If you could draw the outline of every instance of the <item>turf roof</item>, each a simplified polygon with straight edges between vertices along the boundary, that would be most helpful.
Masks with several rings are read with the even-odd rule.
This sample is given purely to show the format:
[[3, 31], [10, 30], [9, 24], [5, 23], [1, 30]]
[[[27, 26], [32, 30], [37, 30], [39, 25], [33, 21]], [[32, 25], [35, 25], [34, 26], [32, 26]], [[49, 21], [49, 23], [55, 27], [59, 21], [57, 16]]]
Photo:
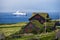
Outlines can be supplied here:
[[37, 27], [43, 27], [45, 25], [41, 24], [38, 20], [33, 20], [32, 23]]
[[56, 22], [45, 22], [44, 25], [54, 27], [55, 23]]
[[[37, 14], [38, 14], [44, 18], [46, 19], [50, 19], [48, 13], [44, 13], [43, 12], [41, 13], [37, 13], [35, 12], [33, 13], [31, 18]], [[48, 16], [48, 17], [47, 18], [47, 16]]]

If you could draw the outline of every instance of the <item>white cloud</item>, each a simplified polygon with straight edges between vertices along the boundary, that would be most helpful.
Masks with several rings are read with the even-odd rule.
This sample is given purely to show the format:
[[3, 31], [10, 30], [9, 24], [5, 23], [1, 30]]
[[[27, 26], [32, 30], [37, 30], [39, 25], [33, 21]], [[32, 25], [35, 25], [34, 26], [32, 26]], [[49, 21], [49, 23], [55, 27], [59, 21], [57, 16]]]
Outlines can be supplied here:
[[32, 11], [37, 10], [58, 10], [59, 9], [60, 10], [58, 6], [59, 1], [58, 3], [59, 0], [2, 0], [2, 4], [0, 3], [1, 4], [0, 7], [1, 5], [0, 9], [2, 6], [2, 10], [0, 11], [12, 11], [21, 10], [22, 8], [23, 12], [25, 10], [26, 11], [27, 10], [31, 10], [29, 11], [34, 10]]

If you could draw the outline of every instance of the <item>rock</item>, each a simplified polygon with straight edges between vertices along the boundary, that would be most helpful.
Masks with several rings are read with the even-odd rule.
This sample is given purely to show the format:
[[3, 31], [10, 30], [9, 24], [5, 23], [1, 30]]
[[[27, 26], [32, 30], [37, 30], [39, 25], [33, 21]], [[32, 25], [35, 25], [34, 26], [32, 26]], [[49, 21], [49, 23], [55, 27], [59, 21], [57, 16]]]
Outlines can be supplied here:
[[60, 37], [60, 29], [56, 34], [56, 38], [54, 39], [59, 39]]
[[5, 38], [5, 37], [4, 33], [0, 33], [0, 40], [6, 39]]

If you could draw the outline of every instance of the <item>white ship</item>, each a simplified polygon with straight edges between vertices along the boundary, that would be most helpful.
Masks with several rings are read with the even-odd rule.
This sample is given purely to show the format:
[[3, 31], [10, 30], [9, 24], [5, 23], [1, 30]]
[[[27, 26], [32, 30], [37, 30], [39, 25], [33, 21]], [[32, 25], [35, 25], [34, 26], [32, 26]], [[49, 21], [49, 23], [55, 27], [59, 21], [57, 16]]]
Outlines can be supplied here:
[[27, 13], [16, 11], [17, 12], [13, 13], [13, 15], [18, 16], [27, 16]]

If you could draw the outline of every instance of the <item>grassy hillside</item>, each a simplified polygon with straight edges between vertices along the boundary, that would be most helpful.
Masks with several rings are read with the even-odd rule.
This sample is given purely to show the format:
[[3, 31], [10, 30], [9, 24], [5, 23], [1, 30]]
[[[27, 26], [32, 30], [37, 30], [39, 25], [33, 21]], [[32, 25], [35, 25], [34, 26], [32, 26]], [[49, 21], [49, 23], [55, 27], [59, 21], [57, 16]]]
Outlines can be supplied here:
[[[24, 26], [28, 23], [24, 22], [20, 22], [22, 23], [10, 24], [0, 25], [0, 32], [4, 33], [5, 36], [8, 37], [8, 39], [5, 40], [31, 40], [36, 38], [40, 40], [53, 40], [55, 36], [56, 32], [53, 31], [53, 32], [46, 33], [36, 34], [29, 36], [23, 36], [19, 38], [9, 38], [9, 36], [9, 35], [14, 34], [20, 30], [22, 29], [20, 28]], [[36, 21], [36, 23], [37, 23], [37, 22]]]
[[53, 40], [55, 36], [55, 32], [49, 32], [51, 33], [47, 33], [37, 34], [29, 36], [24, 36], [20, 38], [10, 38], [10, 40], [32, 40], [36, 39], [43, 40]]
[[20, 30], [22, 26], [26, 25], [26, 22], [20, 22], [22, 23], [10, 24], [0, 25], [0, 32], [4, 33], [6, 37], [7, 36], [8, 36], [15, 33]]

